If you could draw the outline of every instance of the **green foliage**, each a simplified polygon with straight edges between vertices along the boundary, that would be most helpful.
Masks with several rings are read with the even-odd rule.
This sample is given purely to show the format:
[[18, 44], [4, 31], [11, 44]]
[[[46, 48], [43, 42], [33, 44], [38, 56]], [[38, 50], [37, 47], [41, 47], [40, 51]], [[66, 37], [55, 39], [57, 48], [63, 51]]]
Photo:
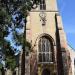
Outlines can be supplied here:
[[14, 57], [10, 56], [11, 57], [7, 57], [6, 60], [6, 67], [9, 69], [14, 70], [16, 66], [16, 59]]
[[10, 43], [5, 41], [5, 44], [3, 49], [5, 49], [1, 51], [5, 54], [6, 67], [12, 70], [14, 70], [16, 66], [16, 59], [14, 54], [15, 54], [14, 50], [13, 49], [10, 45]]
[[15, 55], [14, 49], [10, 46], [10, 42], [6, 42], [6, 40], [4, 44], [6, 44], [4, 46], [4, 50], [2, 50], [6, 57], [14, 57], [15, 56], [14, 53]]
[[39, 0], [19, 0], [21, 1], [17, 0], [1, 0], [1, 1], [0, 5], [5, 8], [6, 8], [7, 12], [10, 13], [11, 13], [11, 8], [12, 10], [11, 6], [13, 6], [14, 10], [19, 9], [22, 13], [24, 16], [25, 18], [27, 16], [28, 12], [29, 11], [33, 8], [36, 3], [36, 7], [39, 3]]
[[23, 43], [23, 34], [20, 34], [15, 31], [13, 33], [13, 41], [17, 42], [16, 43], [16, 46], [22, 45]]
[[3, 66], [0, 62], [0, 70], [1, 70]]
[[0, 24], [3, 24], [4, 20], [6, 15], [5, 12], [0, 9]]
[[[0, 3], [0, 36], [1, 34], [0, 39], [0, 49], [1, 47], [3, 54], [4, 52], [6, 64], [7, 68], [9, 68], [13, 70], [14, 70], [14, 69], [16, 66], [16, 61], [15, 57], [14, 53], [15, 55], [14, 51], [9, 42], [8, 42], [3, 38], [9, 34], [8, 30], [9, 29], [7, 28], [12, 26], [10, 24], [12, 20], [11, 16], [12, 18], [12, 13], [13, 13], [17, 10], [19, 10], [21, 13], [23, 18], [26, 18], [29, 12], [32, 8], [35, 8], [33, 7], [35, 3], [37, 7], [38, 3], [39, 5], [39, 0], [19, 0], [21, 1], [17, 0], [1, 0]], [[24, 33], [20, 35], [15, 31], [16, 27], [20, 27], [19, 24], [18, 22], [17, 24], [17, 20], [14, 24], [14, 26], [15, 26], [13, 30], [14, 32], [13, 33], [14, 39], [17, 43], [15, 44], [20, 45], [24, 46], [23, 47], [23, 50], [25, 50], [25, 46], [29, 47], [30, 48], [31, 48], [31, 44], [28, 42], [27, 42], [25, 38], [27, 36], [23, 36], [27, 34], [26, 33], [25, 31], [27, 30], [24, 30]], [[25, 22], [26, 24], [26, 21]]]
[[2, 24], [4, 27], [4, 25], [9, 23], [11, 18], [8, 14], [6, 10], [4, 9], [6, 8], [0, 7], [0, 29]]
[[29, 11], [33, 8], [33, 7], [35, 3], [37, 7], [37, 4], [38, 6], [39, 0], [27, 0], [21, 7], [20, 11], [23, 13], [24, 17], [27, 17]]

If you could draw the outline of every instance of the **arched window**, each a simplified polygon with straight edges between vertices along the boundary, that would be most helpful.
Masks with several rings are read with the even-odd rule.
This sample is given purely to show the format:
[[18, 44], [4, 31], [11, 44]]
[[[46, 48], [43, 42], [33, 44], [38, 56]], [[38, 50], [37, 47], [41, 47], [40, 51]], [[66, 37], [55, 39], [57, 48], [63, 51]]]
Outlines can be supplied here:
[[41, 62], [48, 62], [46, 63], [51, 62], [53, 61], [52, 55], [53, 55], [52, 49], [52, 45], [49, 39], [45, 37], [41, 37], [38, 44], [38, 61]]

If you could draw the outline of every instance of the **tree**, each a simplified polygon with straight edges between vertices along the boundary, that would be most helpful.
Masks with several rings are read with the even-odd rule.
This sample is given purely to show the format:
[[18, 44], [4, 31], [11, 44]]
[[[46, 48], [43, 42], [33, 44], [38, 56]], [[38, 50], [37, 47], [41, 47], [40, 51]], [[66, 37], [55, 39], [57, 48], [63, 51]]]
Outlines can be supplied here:
[[[10, 16], [7, 12], [4, 6], [3, 6], [3, 4], [2, 5], [0, 4], [0, 50], [4, 55], [5, 56], [5, 59], [2, 60], [6, 61], [6, 65], [9, 64], [7, 67], [10, 67], [11, 69], [13, 69], [13, 66], [15, 68], [16, 63], [15, 63], [16, 61], [15, 61], [15, 55], [14, 54], [15, 54], [14, 51], [10, 45], [10, 43], [7, 42], [5, 39], [5, 37], [9, 34], [8, 27], [9, 27], [9, 24], [11, 19]], [[5, 75], [3, 73], [4, 72], [4, 67], [2, 66], [2, 69], [1, 70], [2, 70], [2, 75]], [[11, 61], [9, 62], [9, 60]], [[14, 63], [14, 65], [12, 65]], [[2, 62], [0, 61], [0, 62]], [[12, 63], [10, 64], [10, 63]]]
[[[22, 45], [23, 52], [22, 59], [22, 74], [20, 75], [25, 75], [25, 45], [27, 44], [26, 41], [26, 21], [27, 23], [26, 18], [27, 16], [29, 11], [33, 8], [33, 9], [36, 8], [39, 3], [39, 0], [1, 0], [0, 6], [1, 4], [2, 7], [0, 8], [4, 7], [2, 8], [5, 9], [5, 15], [8, 15], [7, 21], [8, 23], [8, 27], [6, 23], [7, 22], [2, 22], [6, 24], [2, 24], [6, 26], [6, 28], [10, 27], [12, 29], [13, 33], [14, 39], [16, 42], [15, 46], [16, 45]], [[24, 30], [23, 34], [19, 35], [16, 31], [16, 28], [19, 28], [20, 30], [21, 27], [25, 29]], [[15, 17], [15, 19], [12, 18], [14, 14], [18, 14], [19, 15]], [[22, 25], [21, 23], [23, 20], [24, 24]], [[1, 18], [2, 21], [4, 21], [4, 17], [3, 19]], [[12, 26], [14, 26], [13, 30], [12, 27]], [[4, 31], [7, 32], [7, 31], [8, 30]], [[2, 36], [5, 37], [5, 35]], [[3, 33], [2, 31], [1, 33]], [[8, 22], [9, 21], [11, 22]], [[2, 42], [1, 43], [2, 45]]]
[[5, 74], [4, 71], [3, 65], [0, 63], [0, 74], [3, 75]]

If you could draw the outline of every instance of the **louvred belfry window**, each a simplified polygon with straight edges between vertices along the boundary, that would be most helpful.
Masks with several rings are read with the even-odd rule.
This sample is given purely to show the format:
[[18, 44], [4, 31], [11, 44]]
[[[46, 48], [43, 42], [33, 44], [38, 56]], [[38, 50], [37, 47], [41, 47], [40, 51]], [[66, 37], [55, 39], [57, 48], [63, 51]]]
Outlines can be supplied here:
[[46, 5], [45, 0], [40, 0], [40, 10], [46, 10]]
[[52, 56], [53, 54], [51, 44], [49, 40], [50, 39], [45, 38], [47, 37], [44, 37], [40, 38], [38, 46], [38, 62], [41, 62], [39, 63], [43, 62], [48, 63], [48, 62], [52, 62], [53, 61]]

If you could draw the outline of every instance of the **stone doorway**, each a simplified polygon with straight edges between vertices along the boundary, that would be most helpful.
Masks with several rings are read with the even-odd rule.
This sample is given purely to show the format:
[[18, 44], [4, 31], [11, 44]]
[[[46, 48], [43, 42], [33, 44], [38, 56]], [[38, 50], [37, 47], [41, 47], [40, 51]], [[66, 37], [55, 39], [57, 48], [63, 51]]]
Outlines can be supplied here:
[[42, 71], [42, 75], [51, 75], [50, 72], [50, 70], [46, 69], [45, 69]]

